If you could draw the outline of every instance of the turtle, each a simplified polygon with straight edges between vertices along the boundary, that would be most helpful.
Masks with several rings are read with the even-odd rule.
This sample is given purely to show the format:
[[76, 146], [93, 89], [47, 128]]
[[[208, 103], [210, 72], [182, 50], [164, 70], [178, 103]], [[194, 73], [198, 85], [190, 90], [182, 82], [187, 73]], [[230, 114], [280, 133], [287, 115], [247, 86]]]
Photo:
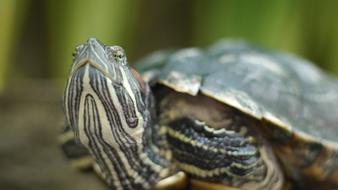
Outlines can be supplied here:
[[64, 93], [63, 102], [67, 125], [62, 135], [63, 147], [68, 157], [72, 159], [74, 164], [83, 168], [92, 167], [111, 189], [145, 190], [150, 189], [262, 189], [274, 190], [289, 189], [331, 189], [338, 188], [338, 80], [333, 76], [324, 72], [311, 62], [293, 55], [257, 46], [242, 40], [221, 40], [203, 48], [192, 47], [157, 51], [145, 57], [133, 65], [129, 65], [123, 48], [116, 45], [105, 45], [95, 38], [89, 38], [86, 42], [76, 47], [68, 80]]

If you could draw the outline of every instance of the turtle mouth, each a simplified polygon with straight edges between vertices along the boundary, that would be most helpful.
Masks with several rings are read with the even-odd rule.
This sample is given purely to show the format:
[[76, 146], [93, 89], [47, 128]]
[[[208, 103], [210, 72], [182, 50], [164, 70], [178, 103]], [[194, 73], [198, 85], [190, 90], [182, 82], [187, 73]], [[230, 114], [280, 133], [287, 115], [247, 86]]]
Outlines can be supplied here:
[[94, 38], [90, 38], [87, 42], [79, 46], [79, 48], [77, 49], [73, 64], [71, 71], [71, 76], [81, 68], [88, 66], [93, 68], [98, 71], [106, 77], [113, 81], [113, 77], [110, 71], [112, 66], [108, 64], [114, 64], [109, 61], [106, 53], [105, 48], [99, 41]]
[[113, 82], [112, 78], [107, 70], [89, 58], [85, 59], [84, 59], [78, 62], [74, 66], [72, 70], [72, 74], [76, 72], [81, 68], [87, 66], [89, 66], [93, 68], [98, 71], [106, 77], [110, 78]]

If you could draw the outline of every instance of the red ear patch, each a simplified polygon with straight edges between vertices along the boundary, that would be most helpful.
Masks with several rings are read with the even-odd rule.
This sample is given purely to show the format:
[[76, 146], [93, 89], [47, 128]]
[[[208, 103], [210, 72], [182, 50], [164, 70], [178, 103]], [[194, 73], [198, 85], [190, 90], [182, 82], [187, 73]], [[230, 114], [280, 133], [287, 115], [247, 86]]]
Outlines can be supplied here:
[[147, 86], [142, 77], [135, 69], [131, 68], [130, 68], [132, 73], [135, 78], [139, 83], [142, 91], [145, 93], [147, 93]]

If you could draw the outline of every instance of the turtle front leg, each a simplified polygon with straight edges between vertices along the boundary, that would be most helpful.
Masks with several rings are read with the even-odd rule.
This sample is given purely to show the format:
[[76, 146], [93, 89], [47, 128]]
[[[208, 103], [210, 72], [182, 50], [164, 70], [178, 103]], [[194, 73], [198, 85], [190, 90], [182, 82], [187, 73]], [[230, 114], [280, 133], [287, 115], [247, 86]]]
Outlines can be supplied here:
[[[205, 123], [198, 120], [187, 117], [183, 117], [169, 122], [166, 127], [167, 133], [167, 138], [169, 145], [172, 150], [174, 159], [178, 167], [189, 175], [197, 182], [196, 186], [200, 186], [203, 181], [214, 183], [218, 183], [218, 185], [212, 185], [214, 187], [223, 185], [242, 189], [282, 189], [284, 182], [284, 178], [280, 168], [270, 147], [260, 135], [252, 131], [253, 126], [235, 126], [219, 129], [213, 129]], [[231, 130], [236, 127], [240, 130]], [[232, 125], [240, 124], [237, 122]]]
[[94, 162], [94, 160], [91, 156], [87, 149], [81, 144], [77, 142], [76, 142], [75, 138], [74, 133], [68, 124], [63, 130], [59, 136], [59, 141], [61, 145], [61, 148], [65, 156], [70, 162], [72, 166], [82, 171], [87, 171], [92, 169], [92, 166]]

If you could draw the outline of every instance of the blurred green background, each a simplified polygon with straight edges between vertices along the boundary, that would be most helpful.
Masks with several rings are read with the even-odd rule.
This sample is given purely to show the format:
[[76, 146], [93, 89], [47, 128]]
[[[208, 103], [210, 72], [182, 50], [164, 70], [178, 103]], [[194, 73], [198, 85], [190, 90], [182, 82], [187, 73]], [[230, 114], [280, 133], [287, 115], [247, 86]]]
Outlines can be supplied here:
[[338, 74], [338, 1], [322, 0], [273, 0], [269, 1], [257, 0], [180, 0], [140, 0], [136, 1], [126, 0], [0, 0], [0, 162], [0, 189], [103, 189], [102, 185], [92, 176], [80, 173], [70, 168], [58, 148], [56, 137], [63, 124], [61, 104], [62, 91], [71, 62], [73, 49], [77, 45], [94, 36], [106, 44], [117, 44], [124, 47], [131, 63], [148, 53], [161, 48], [195, 46], [204, 46], [224, 37], [246, 39], [260, 45], [294, 53], [313, 61], [329, 72]]
[[236, 38], [243, 38], [264, 46], [292, 52], [312, 60], [331, 72], [338, 73], [338, 51], [338, 5], [337, 1], [295, 0], [275, 0], [271, 1], [257, 0], [250, 1], [234, 0], [219, 0], [205, 1], [201, 0], [169, 1], [143, 0], [136, 1], [110, 0], [99, 1], [95, 0], [0, 0], [0, 89], [10, 88], [12, 83], [27, 79], [58, 79], [63, 83], [71, 62], [71, 54], [75, 46], [83, 42], [90, 36], [94, 36], [107, 44], [119, 44], [125, 48], [131, 62], [147, 53], [160, 48], [190, 46], [203, 46], [225, 37]]

